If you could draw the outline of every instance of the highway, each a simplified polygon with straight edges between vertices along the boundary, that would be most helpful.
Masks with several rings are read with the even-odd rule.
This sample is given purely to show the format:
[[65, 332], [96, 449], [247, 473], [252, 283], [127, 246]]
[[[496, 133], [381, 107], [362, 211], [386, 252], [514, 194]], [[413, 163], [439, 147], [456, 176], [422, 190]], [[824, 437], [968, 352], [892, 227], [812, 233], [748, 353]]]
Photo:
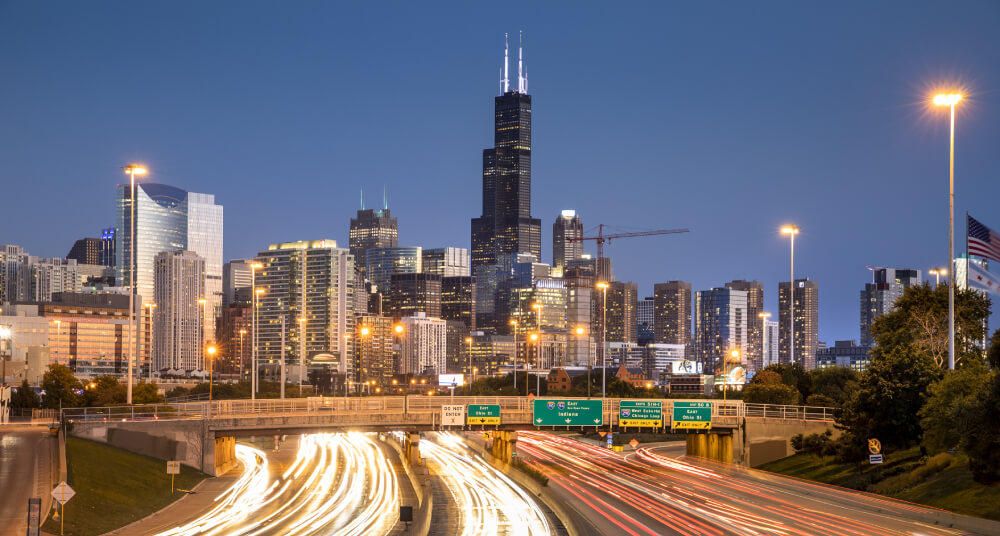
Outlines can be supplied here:
[[42, 499], [43, 508], [42, 512], [43, 518], [47, 511], [45, 507], [50, 503], [50, 492], [53, 486], [51, 471], [52, 461], [58, 454], [56, 440], [51, 436], [47, 427], [10, 425], [0, 427], [0, 491], [0, 526], [5, 534], [25, 534], [27, 527], [27, 506], [29, 497], [38, 497]]
[[816, 484], [760, 471], [690, 461], [673, 457], [683, 453], [683, 445], [655, 448], [643, 448], [628, 454], [615, 453], [595, 445], [564, 437], [535, 432], [522, 432], [518, 442], [518, 450], [523, 459], [550, 477], [549, 487], [588, 522], [593, 534], [643, 536], [676, 535], [691, 536], [764, 535], [897, 536], [944, 536], [970, 533], [942, 528], [915, 520], [917, 514], [936, 513], [933, 509], [858, 492]]
[[199, 517], [158, 534], [165, 536], [222, 535], [325, 535], [354, 536], [388, 534], [398, 522], [399, 490], [395, 472], [374, 438], [370, 434], [348, 433], [344, 434], [318, 434], [301, 436], [295, 456], [287, 468], [274, 466], [265, 451], [243, 444], [236, 444], [236, 455], [245, 469], [242, 476], [215, 500], [216, 506]]
[[420, 450], [432, 471], [447, 487], [460, 513], [460, 519], [433, 520], [435, 524], [446, 523], [450, 525], [446, 533], [465, 536], [484, 536], [503, 535], [536, 536], [553, 534], [553, 529], [544, 513], [532, 497], [466, 447], [462, 437], [451, 433], [438, 433], [425, 436], [420, 443]]

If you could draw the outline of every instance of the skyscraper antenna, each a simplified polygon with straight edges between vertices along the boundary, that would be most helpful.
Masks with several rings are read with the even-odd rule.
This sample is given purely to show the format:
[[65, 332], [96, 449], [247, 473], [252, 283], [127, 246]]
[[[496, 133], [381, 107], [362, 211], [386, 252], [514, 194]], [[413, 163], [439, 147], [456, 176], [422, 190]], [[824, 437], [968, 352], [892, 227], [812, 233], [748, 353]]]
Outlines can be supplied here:
[[387, 186], [384, 185], [383, 198], [383, 210], [387, 210], [388, 209], [387, 200]]
[[508, 66], [509, 68], [508, 51], [509, 46], [508, 43], [508, 35], [509, 34], [505, 33], [505, 50], [504, 55], [503, 78], [503, 93], [506, 93], [509, 89]]
[[361, 210], [364, 210], [364, 195], [363, 186], [361, 189], [361, 194], [360, 199], [361, 201], [360, 206]]
[[519, 31], [519, 47], [518, 70], [518, 93], [524, 93], [524, 79], [522, 74], [523, 46], [523, 32]]

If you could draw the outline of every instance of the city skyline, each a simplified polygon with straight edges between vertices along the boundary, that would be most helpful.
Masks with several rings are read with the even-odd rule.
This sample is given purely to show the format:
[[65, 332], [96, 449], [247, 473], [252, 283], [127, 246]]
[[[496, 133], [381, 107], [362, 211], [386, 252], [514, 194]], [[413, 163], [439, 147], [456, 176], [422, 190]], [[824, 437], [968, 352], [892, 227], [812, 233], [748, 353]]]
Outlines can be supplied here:
[[[599, 23], [593, 13], [578, 13], [559, 43], [550, 27], [557, 15], [544, 9], [524, 20], [501, 19], [470, 30], [450, 29], [450, 46], [409, 30], [402, 38], [448, 54], [429, 54], [412, 73], [395, 53], [372, 47], [380, 32], [358, 44], [366, 52], [349, 61], [330, 52], [344, 35], [307, 48], [334, 63], [347, 61], [344, 76], [356, 81], [339, 93], [388, 106], [379, 129], [363, 125], [350, 139], [318, 126], [306, 109], [316, 104], [328, 115], [322, 95], [301, 82], [267, 85], [245, 99], [265, 99], [274, 109], [260, 111], [259, 124], [220, 104], [224, 78], [208, 76], [207, 102], [171, 121], [164, 111], [147, 107], [155, 97], [170, 111], [182, 102], [151, 87], [144, 98], [128, 96], [144, 86], [117, 76], [92, 83], [58, 106], [77, 106], [83, 97], [124, 98], [120, 109], [105, 119], [74, 109], [63, 122], [45, 120], [45, 95], [21, 95], [42, 81], [71, 75], [73, 70], [48, 55], [60, 49], [38, 47], [2, 61], [19, 72], [34, 73], [17, 86], [0, 90], [5, 100], [27, 102], [0, 131], [0, 145], [11, 150], [0, 170], [15, 197], [38, 200], [45, 187], [47, 222], [6, 228], [0, 239], [41, 257], [61, 257], [82, 236], [95, 236], [112, 222], [117, 167], [134, 160], [149, 167], [148, 180], [213, 194], [228, 208], [225, 260], [250, 257], [267, 244], [330, 236], [344, 248], [358, 188], [389, 188], [389, 205], [400, 222], [401, 245], [468, 248], [468, 220], [479, 215], [482, 148], [491, 146], [489, 97], [496, 94], [503, 33], [525, 29], [525, 62], [531, 66], [534, 109], [533, 216], [547, 224], [564, 209], [575, 209], [590, 230], [600, 222], [631, 229], [691, 227], [691, 234], [615, 242], [608, 249], [618, 280], [638, 282], [640, 296], [652, 295], [652, 284], [675, 280], [691, 281], [694, 291], [711, 289], [735, 278], [764, 282], [764, 310], [777, 315], [777, 282], [787, 281], [788, 245], [777, 228], [791, 222], [803, 229], [796, 241], [796, 275], [820, 283], [819, 339], [828, 343], [857, 337], [857, 293], [871, 280], [865, 264], [926, 270], [946, 263], [947, 119], [921, 102], [936, 84], [952, 81], [971, 86], [969, 109], [962, 109], [957, 130], [956, 215], [966, 210], [994, 228], [1000, 227], [988, 204], [1000, 188], [990, 177], [989, 135], [1000, 114], [995, 88], [1000, 86], [996, 67], [975, 51], [996, 8], [936, 30], [963, 35], [962, 50], [942, 51], [918, 42], [919, 33], [905, 26], [930, 4], [899, 13], [900, 21], [856, 22], [839, 13], [827, 25], [815, 20], [820, 11], [799, 7], [788, 17], [812, 14], [800, 28], [781, 28], [774, 40], [751, 42], [747, 51], [726, 50], [718, 69], [747, 76], [738, 63], [761, 53], [760, 74], [735, 91], [717, 89], [725, 77], [670, 56], [691, 35], [674, 20], [654, 37], [627, 34], [620, 23], [607, 24], [601, 40], [589, 35]], [[447, 79], [451, 111], [425, 126], [411, 110], [389, 103], [407, 91], [391, 82], [400, 72], [425, 84]], [[577, 113], [599, 92], [578, 84], [580, 55], [603, 65], [634, 103], [618, 102], [616, 115], [597, 109], [585, 124]], [[856, 56], [865, 43], [828, 43], [808, 36], [808, 30], [837, 26], [865, 35], [877, 26], [900, 37], [899, 49], [880, 50], [876, 58]], [[84, 45], [97, 55], [114, 46], [111, 56], [82, 63], [107, 70], [141, 52], [151, 54], [150, 83], [181, 67], [166, 62], [154, 45], [137, 43], [138, 51], [120, 51], [118, 45], [85, 38]], [[434, 172], [413, 174], [412, 167], [375, 154], [389, 144], [408, 156], [430, 150], [429, 140], [411, 138], [417, 128], [431, 129], [434, 151]], [[776, 45], [788, 38], [802, 39], [832, 63], [826, 73]], [[279, 67], [225, 48], [250, 63], [231, 75], [254, 76], [254, 67], [276, 69], [295, 80], [305, 65]], [[29, 48], [31, 23], [17, 29], [0, 21], [0, 43]], [[309, 127], [299, 149], [263, 133], [270, 126], [284, 132], [298, 122]], [[71, 7], [46, 22], [63, 35], [46, 46], [57, 47], [73, 36]], [[44, 205], [25, 202], [8, 208], [14, 221], [26, 221]], [[671, 68], [644, 75], [642, 51], [670, 62]], [[778, 66], [788, 61], [817, 80], [780, 77]], [[733, 9], [720, 22], [727, 29], [740, 17], [763, 24], [762, 18]], [[835, 86], [834, 82], [862, 78], [878, 92]], [[794, 117], [817, 106], [831, 109], [810, 124]], [[39, 150], [62, 155], [50, 166], [38, 170]], [[669, 72], [693, 76], [676, 87], [662, 85]], [[706, 17], [673, 8], [659, 11], [704, 23]], [[550, 262], [551, 235], [542, 230], [542, 262]], [[374, 66], [387, 72], [371, 78], [349, 73]], [[34, 123], [60, 123], [59, 132], [27, 129]], [[731, 165], [705, 160], [708, 151], [722, 151]], [[301, 188], [279, 188], [291, 180], [317, 193], [303, 200]], [[238, 15], [241, 23], [262, 24], [252, 9]], [[299, 90], [308, 105], [278, 103]], [[166, 29], [172, 20], [149, 17], [154, 28]], [[336, 145], [337, 165], [319, 156]], [[406, 15], [396, 12], [388, 26], [398, 29]], [[701, 63], [719, 51], [692, 51]], [[138, 16], [151, 8], [135, 7], [119, 17]], [[205, 149], [205, 134], [225, 141]], [[197, 124], [208, 132], [177, 136]], [[956, 225], [956, 252], [961, 252], [962, 226]], [[145, 119], [130, 124], [117, 114], [132, 114]], [[44, 76], [21, 61], [51, 68]], [[315, 76], [306, 80], [328, 84], [338, 79]], [[428, 217], [426, 205], [448, 207]], [[98, 137], [82, 141], [87, 129], [97, 129]], [[724, 214], [753, 207], [737, 219]], [[359, 126], [363, 116], [346, 115]], [[202, 39], [219, 39], [200, 29]], [[944, 64], [959, 72], [941, 72]]]

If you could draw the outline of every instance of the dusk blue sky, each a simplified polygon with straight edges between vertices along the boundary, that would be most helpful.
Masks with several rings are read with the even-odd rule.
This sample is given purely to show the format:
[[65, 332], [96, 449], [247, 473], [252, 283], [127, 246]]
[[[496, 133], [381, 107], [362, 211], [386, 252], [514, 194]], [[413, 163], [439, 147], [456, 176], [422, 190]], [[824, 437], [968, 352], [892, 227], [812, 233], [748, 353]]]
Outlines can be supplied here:
[[688, 227], [691, 234], [616, 241], [608, 246], [617, 279], [638, 282], [641, 296], [652, 295], [652, 283], [680, 278], [703, 290], [738, 278], [764, 281], [767, 310], [777, 312], [777, 282], [788, 278], [788, 241], [777, 229], [790, 221], [803, 229], [796, 242], [796, 274], [820, 282], [820, 340], [858, 339], [859, 291], [871, 277], [865, 265], [927, 269], [947, 263], [948, 113], [927, 107], [934, 88], [959, 84], [969, 93], [957, 119], [956, 252], [964, 251], [964, 211], [1000, 231], [1000, 2], [767, 2], [603, 3], [589, 7], [572, 2], [431, 4], [426, 2], [0, 2], [0, 243], [20, 244], [36, 256], [65, 256], [74, 241], [114, 224], [114, 193], [123, 163], [148, 165], [151, 180], [216, 195], [225, 208], [225, 258], [248, 257], [273, 242], [332, 237], [346, 248], [348, 224], [364, 185], [373, 203], [387, 185], [391, 210], [399, 219], [401, 245], [470, 247], [469, 220], [481, 213], [481, 150], [492, 145], [493, 96], [497, 93], [504, 32], [525, 31], [525, 55], [533, 98], [533, 215], [543, 221], [543, 261], [551, 261], [551, 226], [560, 209], [577, 209], [588, 230], [603, 222], [618, 230]]

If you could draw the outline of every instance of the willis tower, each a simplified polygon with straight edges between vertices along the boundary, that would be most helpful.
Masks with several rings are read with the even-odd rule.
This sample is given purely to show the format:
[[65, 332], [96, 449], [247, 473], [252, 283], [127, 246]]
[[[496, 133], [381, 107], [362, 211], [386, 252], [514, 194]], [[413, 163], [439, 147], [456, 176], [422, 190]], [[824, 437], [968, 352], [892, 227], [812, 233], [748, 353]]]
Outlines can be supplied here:
[[505, 53], [500, 82], [500, 95], [495, 98], [494, 147], [483, 151], [483, 185], [482, 216], [471, 221], [472, 263], [473, 274], [477, 267], [496, 264], [503, 258], [516, 253], [529, 253], [534, 255], [537, 262], [541, 262], [541, 221], [531, 217], [531, 97], [527, 92], [527, 71], [523, 70], [522, 47], [518, 50], [517, 90], [510, 88], [508, 73], [508, 48], [505, 41]]

